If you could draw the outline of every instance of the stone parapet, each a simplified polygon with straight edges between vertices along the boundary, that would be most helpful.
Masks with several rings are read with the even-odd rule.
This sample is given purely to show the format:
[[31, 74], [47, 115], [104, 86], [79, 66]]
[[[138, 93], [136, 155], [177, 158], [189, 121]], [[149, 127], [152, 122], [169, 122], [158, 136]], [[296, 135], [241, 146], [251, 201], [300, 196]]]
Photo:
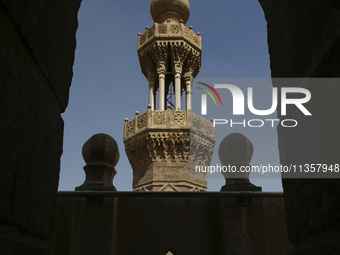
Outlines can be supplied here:
[[247, 192], [59, 192], [57, 201], [56, 226], [50, 246], [55, 255], [94, 254], [108, 255], [133, 254], [167, 254], [170, 250], [174, 255], [181, 254], [238, 254], [287, 255], [293, 249], [287, 238], [287, 233], [283, 197], [283, 193]]
[[190, 111], [172, 111], [168, 110], [164, 111], [154, 110], [149, 109], [144, 113], [140, 115], [137, 111], [135, 118], [130, 121], [127, 119], [125, 119], [124, 132], [124, 137], [123, 135], [124, 142], [136, 134], [144, 131], [147, 129], [172, 129], [185, 128], [200, 131], [202, 135], [214, 139], [215, 135], [215, 131], [213, 127], [211, 122]]
[[150, 28], [146, 27], [144, 34], [138, 34], [138, 43], [137, 47], [138, 51], [139, 51], [148, 46], [154, 42], [158, 40], [170, 41], [182, 40], [189, 44], [197, 50], [201, 50], [201, 37], [200, 33], [195, 34], [191, 26], [188, 29], [183, 23], [175, 24], [171, 22], [167, 22], [163, 24], [156, 23]]

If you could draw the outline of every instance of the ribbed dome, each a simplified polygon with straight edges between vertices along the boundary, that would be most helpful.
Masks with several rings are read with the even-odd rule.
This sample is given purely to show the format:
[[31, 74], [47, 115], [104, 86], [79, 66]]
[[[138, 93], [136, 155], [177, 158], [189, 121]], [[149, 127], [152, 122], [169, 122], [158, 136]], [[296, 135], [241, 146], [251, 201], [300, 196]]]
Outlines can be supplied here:
[[190, 5], [188, 0], [152, 0], [150, 8], [151, 14], [154, 21], [155, 22], [159, 23], [163, 23], [166, 19], [174, 20], [174, 19], [179, 21], [181, 19], [183, 20], [184, 24], [188, 21], [190, 14]]

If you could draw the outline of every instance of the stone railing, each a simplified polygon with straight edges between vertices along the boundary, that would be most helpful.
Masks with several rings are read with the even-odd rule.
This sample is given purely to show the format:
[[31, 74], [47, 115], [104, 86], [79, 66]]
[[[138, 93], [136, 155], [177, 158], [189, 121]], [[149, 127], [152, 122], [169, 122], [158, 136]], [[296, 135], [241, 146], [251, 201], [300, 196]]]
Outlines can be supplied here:
[[148, 128], [157, 129], [166, 129], [179, 128], [177, 127], [199, 130], [209, 136], [214, 136], [215, 131], [211, 122], [191, 112], [186, 110], [182, 111], [172, 111], [169, 109], [164, 111], [148, 109], [145, 113], [139, 115], [139, 112], [137, 110], [135, 118], [130, 121], [127, 119], [125, 119], [124, 130], [124, 140], [126, 140], [135, 134], [139, 133], [143, 131]]
[[152, 28], [146, 27], [145, 33], [143, 34], [140, 33], [138, 36], [138, 50], [146, 45], [150, 41], [153, 39], [160, 39], [164, 38], [168, 40], [171, 38], [178, 38], [183, 39], [199, 49], [201, 49], [201, 37], [200, 33], [195, 34], [191, 26], [188, 28], [182, 23], [178, 24], [174, 24], [170, 22], [163, 24], [155, 23]]
[[194, 113], [191, 113], [190, 124], [190, 128], [195, 131], [198, 131], [199, 133], [203, 133], [203, 134], [212, 138], [215, 139], [215, 129], [212, 122]]

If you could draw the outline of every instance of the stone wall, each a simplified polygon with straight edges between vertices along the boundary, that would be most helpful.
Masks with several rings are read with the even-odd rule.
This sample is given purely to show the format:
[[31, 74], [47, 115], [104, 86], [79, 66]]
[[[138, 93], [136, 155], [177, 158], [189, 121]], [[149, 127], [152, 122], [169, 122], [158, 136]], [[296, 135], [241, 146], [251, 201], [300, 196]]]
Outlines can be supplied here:
[[255, 192], [114, 192], [103, 192], [90, 191], [86, 192], [59, 192], [57, 201], [56, 226], [54, 234], [50, 241], [52, 255], [79, 254], [86, 255], [99, 254], [103, 255], [150, 254], [165, 254], [169, 251], [175, 255], [179, 254], [186, 255], [196, 254], [209, 255], [221, 254], [240, 255], [252, 254], [271, 255], [287, 255], [291, 251], [292, 245], [288, 242], [284, 209], [282, 194]]
[[[315, 0], [258, 0], [263, 8], [268, 25], [268, 40], [272, 77], [340, 77], [340, 6], [339, 1], [325, 0], [321, 1]], [[295, 244], [294, 254], [340, 254], [340, 249], [339, 239], [340, 235], [340, 179], [284, 179], [283, 183], [289, 240]], [[339, 131], [340, 127], [340, 87], [338, 82], [323, 82], [322, 86], [312, 88], [312, 99], [309, 106], [313, 114], [312, 118], [304, 119], [293, 110], [289, 110], [288, 115], [297, 117], [299, 121], [299, 127], [295, 129], [278, 128], [280, 159], [282, 164], [298, 163], [339, 163], [340, 147]], [[273, 86], [280, 86], [274, 79]]]
[[0, 161], [1, 165], [0, 178], [0, 254], [45, 254], [45, 242], [50, 236], [53, 230], [53, 220], [55, 208], [55, 196], [57, 191], [63, 140], [63, 121], [60, 114], [67, 108], [69, 91], [73, 73], [72, 69], [76, 44], [75, 34], [77, 27], [77, 13], [80, 6], [80, 0], [72, 1], [34, 1], [0, 0], [0, 145]]

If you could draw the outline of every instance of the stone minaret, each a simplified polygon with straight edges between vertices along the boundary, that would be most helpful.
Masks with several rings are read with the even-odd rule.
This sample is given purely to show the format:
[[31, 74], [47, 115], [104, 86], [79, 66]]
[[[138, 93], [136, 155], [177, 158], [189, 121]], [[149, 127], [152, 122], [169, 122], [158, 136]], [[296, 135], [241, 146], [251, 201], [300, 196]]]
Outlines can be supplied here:
[[[211, 122], [191, 112], [192, 106], [191, 92], [193, 80], [198, 73], [201, 65], [201, 37], [199, 33], [195, 34], [192, 27], [187, 28], [185, 24], [190, 16], [190, 6], [188, 0], [151, 0], [151, 14], [155, 24], [150, 28], [146, 27], [145, 34], [138, 34], [138, 54], [142, 71], [148, 81], [149, 87], [148, 111], [140, 115], [137, 111], [135, 118], [130, 121], [126, 118], [124, 128], [124, 140], [126, 153], [133, 169], [133, 190], [138, 191], [205, 191], [207, 187], [206, 174], [195, 174], [195, 166], [209, 166], [213, 152], [215, 131]], [[174, 88], [175, 96], [174, 104], [167, 100], [172, 87]], [[182, 96], [185, 92], [185, 104], [182, 104]]]

